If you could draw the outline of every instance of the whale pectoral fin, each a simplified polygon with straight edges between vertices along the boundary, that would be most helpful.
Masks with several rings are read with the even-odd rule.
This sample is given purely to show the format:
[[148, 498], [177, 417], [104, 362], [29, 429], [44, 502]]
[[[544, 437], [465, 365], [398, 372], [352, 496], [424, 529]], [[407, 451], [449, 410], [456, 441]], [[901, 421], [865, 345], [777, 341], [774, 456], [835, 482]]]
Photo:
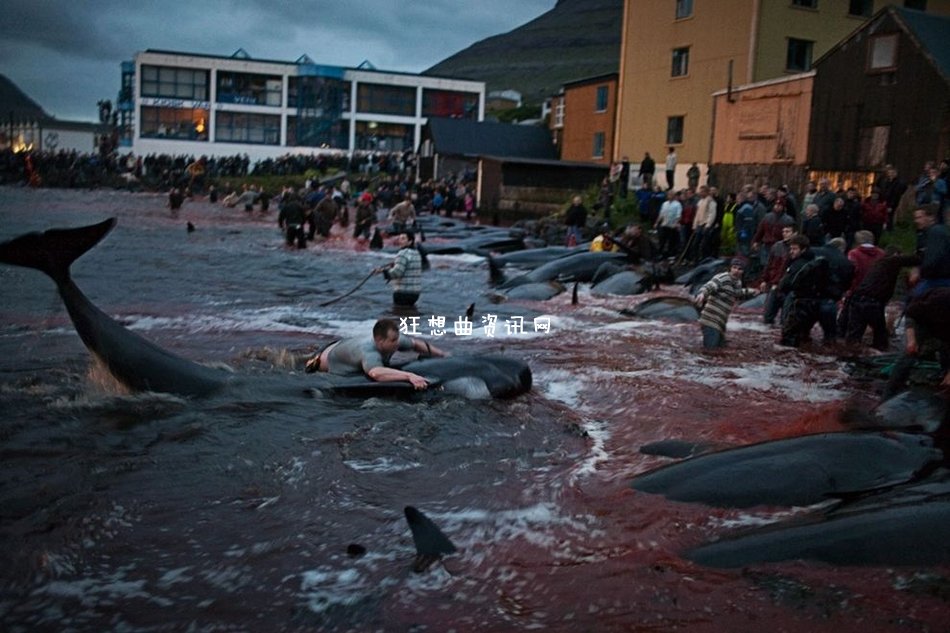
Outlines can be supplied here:
[[416, 550], [416, 555], [412, 568], [417, 573], [424, 571], [441, 558], [442, 554], [450, 554], [457, 551], [455, 547], [444, 533], [429, 519], [421, 512], [411, 506], [405, 506], [404, 511], [406, 519], [409, 524]]

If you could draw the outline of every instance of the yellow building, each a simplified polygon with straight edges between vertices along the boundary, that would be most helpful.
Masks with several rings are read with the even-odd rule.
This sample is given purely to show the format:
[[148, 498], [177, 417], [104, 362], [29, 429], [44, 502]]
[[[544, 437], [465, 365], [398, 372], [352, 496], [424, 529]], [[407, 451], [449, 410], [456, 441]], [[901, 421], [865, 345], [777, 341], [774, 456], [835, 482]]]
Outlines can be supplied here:
[[[684, 172], [691, 163], [709, 163], [713, 122], [713, 93], [728, 87], [760, 82], [810, 70], [812, 62], [861, 25], [876, 11], [889, 3], [882, 0], [625, 0], [616, 139], [613, 159], [623, 155], [638, 156], [647, 151], [658, 158], [666, 155], [668, 147], [675, 147], [678, 160], [676, 184], [685, 183]], [[950, 14], [950, 0], [905, 0], [902, 5], [940, 14]]]

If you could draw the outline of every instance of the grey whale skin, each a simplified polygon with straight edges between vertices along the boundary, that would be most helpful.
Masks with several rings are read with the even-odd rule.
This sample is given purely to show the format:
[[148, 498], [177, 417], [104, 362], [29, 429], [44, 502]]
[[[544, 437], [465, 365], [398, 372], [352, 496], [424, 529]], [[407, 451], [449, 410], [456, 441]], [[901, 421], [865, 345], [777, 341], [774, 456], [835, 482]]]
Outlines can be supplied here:
[[837, 565], [938, 565], [950, 562], [950, 477], [940, 435], [912, 434], [888, 430], [829, 433], [777, 440], [700, 455], [637, 476], [631, 484], [637, 490], [663, 495], [672, 500], [741, 509], [756, 506], [806, 506], [834, 500], [803, 516], [726, 535], [714, 541], [692, 547], [683, 554], [685, 558], [704, 566], [730, 568], [792, 560], [814, 560]]

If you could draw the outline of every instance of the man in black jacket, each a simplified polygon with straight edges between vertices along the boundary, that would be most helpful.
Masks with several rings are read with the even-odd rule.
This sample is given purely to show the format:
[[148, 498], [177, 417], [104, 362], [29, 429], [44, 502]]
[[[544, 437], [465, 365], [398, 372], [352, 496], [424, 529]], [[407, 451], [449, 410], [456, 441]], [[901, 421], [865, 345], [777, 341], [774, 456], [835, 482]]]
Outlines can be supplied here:
[[[829, 265], [827, 259], [815, 255], [809, 247], [808, 239], [801, 235], [795, 235], [789, 241], [789, 264], [779, 284], [779, 290], [786, 295], [788, 308], [782, 326], [780, 345], [796, 347], [809, 338], [811, 329], [822, 316], [821, 303], [826, 291], [826, 287], [829, 274]], [[834, 341], [835, 325], [833, 321], [829, 323], [824, 319], [820, 319], [826, 342]]]
[[881, 259], [873, 263], [846, 301], [839, 322], [840, 332], [848, 344], [859, 344], [868, 326], [872, 329], [872, 347], [881, 351], [888, 349], [889, 335], [886, 322], [885, 309], [894, 292], [902, 268], [916, 265], [920, 261], [916, 255], [902, 255], [899, 250], [889, 248], [887, 255]]
[[565, 217], [565, 224], [567, 228], [567, 233], [566, 237], [568, 246], [572, 246], [580, 243], [583, 239], [582, 231], [586, 227], [588, 211], [584, 205], [581, 196], [574, 196], [571, 206], [567, 209]]
[[912, 294], [916, 296], [933, 287], [950, 286], [950, 229], [945, 225], [938, 222], [937, 209], [932, 204], [914, 211], [914, 221], [918, 229], [917, 251], [921, 259], [920, 266], [911, 272], [910, 282], [914, 287]]
[[649, 152], [646, 152], [641, 162], [639, 170], [639, 175], [642, 181], [648, 182], [652, 190], [653, 180], [655, 173], [655, 162], [651, 157]]

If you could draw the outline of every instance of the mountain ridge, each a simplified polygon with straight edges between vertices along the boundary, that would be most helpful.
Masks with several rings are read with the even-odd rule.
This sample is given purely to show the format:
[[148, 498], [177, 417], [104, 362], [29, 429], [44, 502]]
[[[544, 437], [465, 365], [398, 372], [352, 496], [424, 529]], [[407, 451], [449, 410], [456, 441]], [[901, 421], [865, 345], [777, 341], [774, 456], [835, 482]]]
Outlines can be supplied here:
[[486, 92], [512, 89], [520, 92], [525, 105], [537, 105], [556, 93], [564, 83], [619, 71], [623, 0], [559, 0], [553, 9], [508, 32], [483, 39], [428, 68], [421, 74], [443, 76], [486, 82]]

